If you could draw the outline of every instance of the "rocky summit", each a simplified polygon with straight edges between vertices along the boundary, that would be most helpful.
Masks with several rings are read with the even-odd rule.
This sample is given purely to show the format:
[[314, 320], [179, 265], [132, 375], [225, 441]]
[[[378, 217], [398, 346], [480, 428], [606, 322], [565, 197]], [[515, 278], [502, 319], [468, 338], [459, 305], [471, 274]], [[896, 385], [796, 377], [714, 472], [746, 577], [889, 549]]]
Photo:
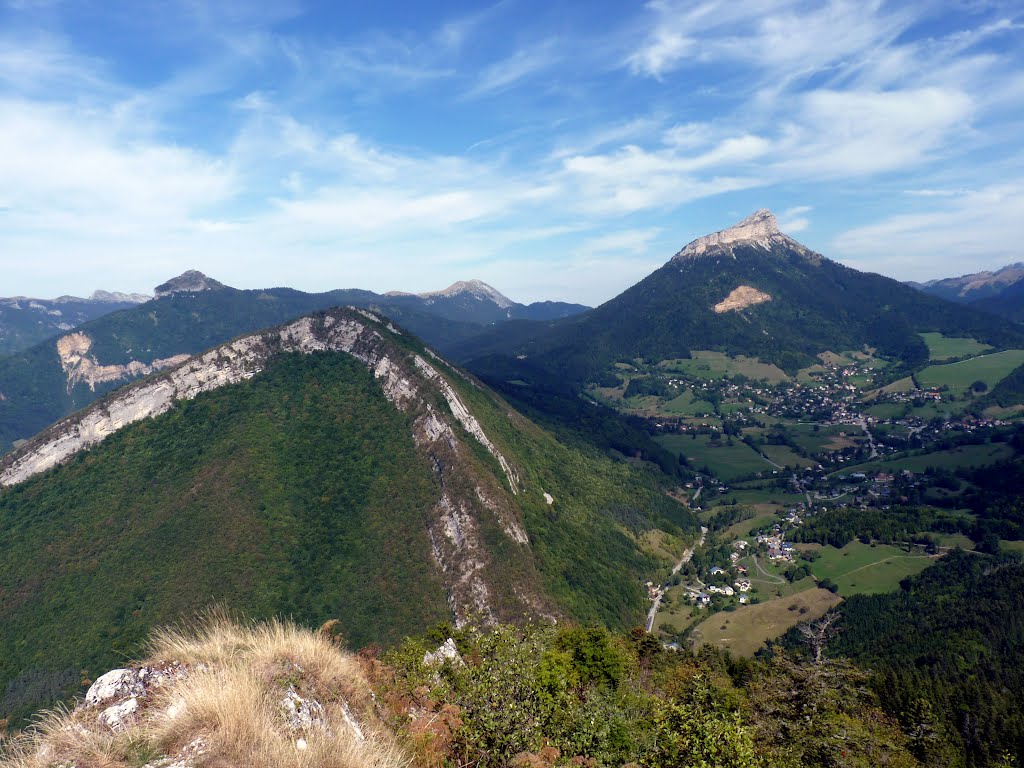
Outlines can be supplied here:
[[197, 270], [187, 270], [186, 272], [155, 287], [154, 292], [156, 299], [178, 293], [191, 293], [223, 289], [225, 285], [209, 277]]
[[809, 256], [813, 254], [811, 250], [781, 232], [775, 215], [769, 209], [760, 209], [741, 221], [723, 230], [699, 237], [689, 243], [674, 256], [672, 260], [680, 260], [726, 252], [731, 252], [733, 248], [743, 245], [753, 245], [767, 250], [774, 246], [781, 246]]

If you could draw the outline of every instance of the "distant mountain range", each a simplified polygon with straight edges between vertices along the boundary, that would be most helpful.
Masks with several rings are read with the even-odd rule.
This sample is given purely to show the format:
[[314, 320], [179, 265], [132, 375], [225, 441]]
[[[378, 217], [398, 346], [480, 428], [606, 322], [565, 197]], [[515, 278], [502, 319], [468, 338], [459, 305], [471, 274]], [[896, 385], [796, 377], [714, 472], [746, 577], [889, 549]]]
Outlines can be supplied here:
[[151, 297], [141, 294], [127, 294], [97, 290], [88, 298], [62, 296], [55, 299], [40, 299], [24, 297], [0, 298], [0, 357], [26, 349], [36, 343], [104, 315], [148, 301]]
[[193, 269], [155, 288], [156, 300], [116, 306], [127, 311], [109, 313], [69, 328], [50, 329], [48, 339], [0, 360], [0, 453], [10, 448], [15, 441], [27, 439], [49, 424], [124, 383], [180, 362], [183, 358], [244, 333], [256, 331], [308, 313], [338, 306], [353, 306], [381, 311], [444, 354], [493, 325], [517, 318], [545, 319], [568, 316], [588, 309], [580, 305], [550, 301], [524, 305], [512, 301], [481, 281], [459, 282], [444, 291], [421, 295], [401, 294], [383, 295], [361, 290], [338, 290], [314, 295], [287, 288], [245, 291], [231, 288]]
[[907, 284], [932, 295], [962, 303], [970, 303], [983, 299], [995, 297], [1010, 287], [1024, 280], [1024, 262], [1018, 262], [993, 271], [985, 271], [954, 277], [931, 280], [923, 283], [912, 282]]
[[1020, 323], [1024, 322], [1024, 262], [1017, 262], [993, 271], [985, 271], [949, 278], [933, 280], [923, 283], [907, 283], [926, 293], [960, 303], [968, 304], [976, 308]]

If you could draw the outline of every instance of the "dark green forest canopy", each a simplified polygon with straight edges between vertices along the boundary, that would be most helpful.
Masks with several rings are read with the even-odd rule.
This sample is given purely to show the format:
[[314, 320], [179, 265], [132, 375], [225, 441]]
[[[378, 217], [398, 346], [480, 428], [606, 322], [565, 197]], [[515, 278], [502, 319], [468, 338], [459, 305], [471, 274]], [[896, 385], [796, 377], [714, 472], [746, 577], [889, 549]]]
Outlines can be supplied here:
[[[949, 748], [963, 756], [969, 766], [994, 765], [1003, 754], [1024, 755], [1024, 583], [1024, 564], [1017, 555], [992, 556], [958, 550], [904, 583], [901, 591], [887, 595], [854, 595], [839, 608], [842, 630], [829, 644], [830, 655], [847, 657], [874, 673], [874, 684], [887, 711], [901, 720], [905, 730], [932, 733], [921, 746], [925, 752], [940, 756]], [[800, 643], [797, 632], [786, 637], [790, 644]]]

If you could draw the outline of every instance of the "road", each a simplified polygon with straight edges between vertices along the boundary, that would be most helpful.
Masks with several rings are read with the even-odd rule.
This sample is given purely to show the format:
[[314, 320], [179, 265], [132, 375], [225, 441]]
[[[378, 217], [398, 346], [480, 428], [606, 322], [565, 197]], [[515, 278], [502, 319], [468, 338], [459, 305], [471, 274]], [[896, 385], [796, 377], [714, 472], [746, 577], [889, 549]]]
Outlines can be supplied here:
[[[692, 557], [697, 547], [704, 545], [708, 528], [702, 525], [701, 530], [701, 537], [698, 543], [684, 552], [678, 563], [673, 568], [670, 575], [675, 576], [681, 569]], [[661, 586], [648, 613], [646, 625], [646, 630], [651, 633], [661, 602], [663, 593], [665, 589], [665, 585]]]
[[870, 458], [873, 459], [878, 457], [878, 453], [873, 436], [868, 427], [866, 418], [862, 415], [859, 419], [859, 424], [862, 428], [867, 436], [870, 449], [871, 449]]
[[756, 569], [770, 582], [780, 584], [786, 583], [784, 579], [766, 572], [755, 554], [752, 558]]

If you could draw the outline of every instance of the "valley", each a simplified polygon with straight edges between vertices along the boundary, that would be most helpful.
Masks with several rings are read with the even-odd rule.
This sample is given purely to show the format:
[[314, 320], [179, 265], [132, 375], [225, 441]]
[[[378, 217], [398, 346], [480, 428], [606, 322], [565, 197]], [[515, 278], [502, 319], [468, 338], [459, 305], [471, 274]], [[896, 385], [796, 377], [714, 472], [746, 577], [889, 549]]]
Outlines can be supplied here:
[[[950, 339], [936, 333], [922, 335], [937, 362], [899, 380], [900, 362], [868, 350], [819, 353], [817, 363], [789, 374], [756, 358], [695, 349], [684, 359], [618, 361], [584, 393], [594, 401], [643, 422], [653, 438], [694, 475], [684, 490], [708, 531], [709, 542], [652, 591], [655, 606], [648, 622], [671, 645], [704, 643], [750, 655], [797, 624], [814, 619], [852, 595], [896, 592], [903, 580], [922, 571], [950, 549], [941, 542], [956, 531], [961, 544], [973, 549], [982, 536], [963, 500], [973, 492], [972, 485], [957, 478], [971, 471], [1020, 459], [1008, 439], [1020, 431], [1013, 421], [995, 417], [983, 395], [1023, 362], [1021, 349], [990, 353], [990, 347], [967, 337]], [[854, 509], [863, 514], [890, 514], [906, 505], [924, 505], [934, 520], [921, 522], [902, 539], [858, 528], [853, 514], [844, 541], [816, 529], [816, 522]]]

